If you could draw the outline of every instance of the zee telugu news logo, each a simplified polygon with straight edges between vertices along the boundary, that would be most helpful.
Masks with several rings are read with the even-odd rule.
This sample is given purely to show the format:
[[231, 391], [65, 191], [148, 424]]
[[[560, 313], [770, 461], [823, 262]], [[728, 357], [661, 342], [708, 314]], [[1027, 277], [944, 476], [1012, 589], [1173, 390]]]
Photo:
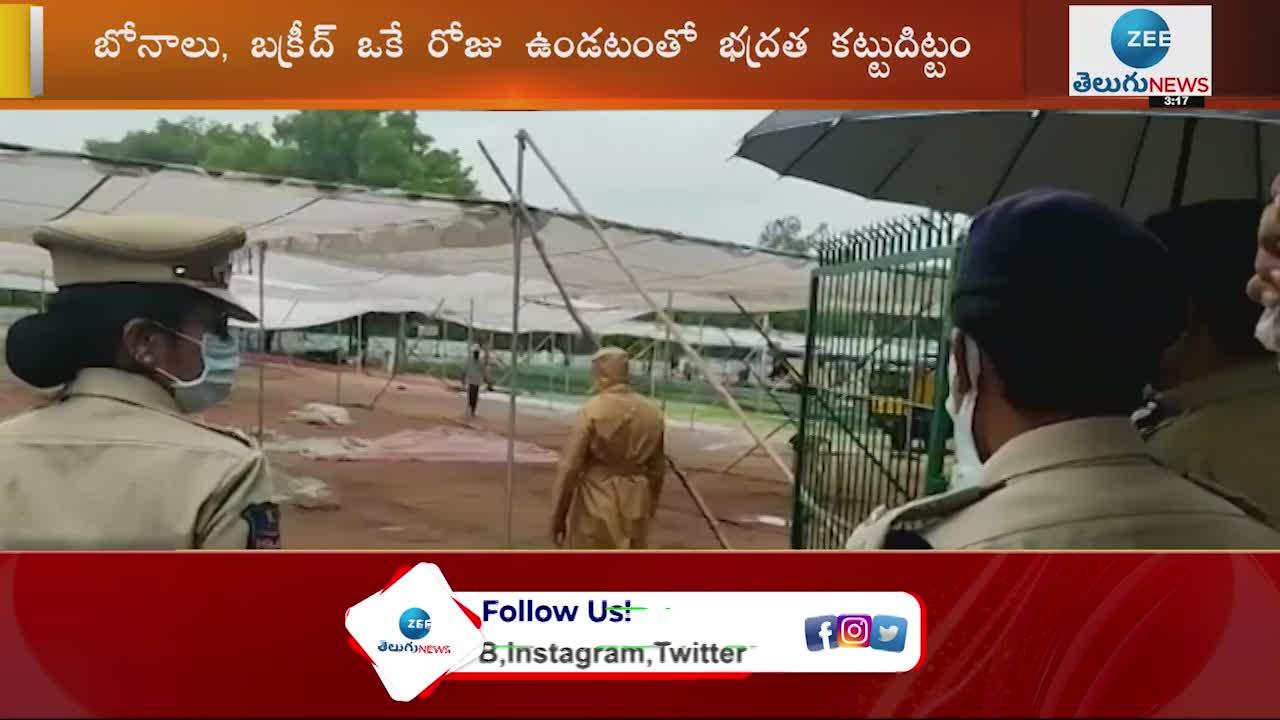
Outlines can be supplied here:
[[869, 647], [873, 649], [892, 652], [903, 652], [908, 630], [907, 619], [898, 616], [882, 615], [849, 614], [837, 616], [831, 615], [810, 617], [805, 620], [805, 641], [809, 650], [815, 652], [834, 649], [838, 647], [847, 648]]
[[1212, 59], [1211, 6], [1163, 6], [1139, 7], [1074, 5], [1069, 8], [1069, 63], [1071, 95], [1151, 96], [1156, 95], [1185, 96], [1206, 96], [1211, 94], [1211, 63]]
[[436, 654], [451, 654], [452, 650], [449, 645], [427, 645], [411, 642], [423, 639], [429, 634], [432, 624], [431, 617], [425, 610], [415, 607], [410, 607], [401, 614], [399, 621], [400, 632], [410, 642], [402, 643], [391, 643], [385, 640], [380, 643], [377, 648], [380, 652], [402, 652]]

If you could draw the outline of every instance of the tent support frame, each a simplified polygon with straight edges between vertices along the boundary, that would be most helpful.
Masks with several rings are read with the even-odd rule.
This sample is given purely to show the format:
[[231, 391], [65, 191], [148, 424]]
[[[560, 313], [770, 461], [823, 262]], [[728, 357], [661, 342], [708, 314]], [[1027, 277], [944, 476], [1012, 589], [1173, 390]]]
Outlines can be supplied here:
[[[757, 321], [754, 315], [747, 311], [736, 298], [730, 295], [730, 300], [735, 304], [740, 315], [750, 322], [754, 331], [762, 337], [766, 347], [751, 351], [760, 352], [760, 360], [768, 360], [771, 352], [782, 356], [785, 362], [785, 356], [770, 335], [770, 319], [767, 313], [762, 315], [763, 321]], [[768, 376], [762, 373], [761, 369], [753, 364], [747, 363], [749, 372], [756, 379], [761, 396], [767, 395], [787, 420], [768, 435], [771, 436], [787, 425], [798, 425], [795, 417], [778, 398], [778, 394], [769, 385]], [[786, 362], [786, 368], [790, 374], [794, 374], [794, 369]], [[737, 346], [729, 335], [730, 346], [736, 349]], [[748, 454], [754, 451], [754, 446]]]
[[[755, 377], [761, 392], [769, 397], [783, 416], [784, 420], [772, 430], [763, 437], [767, 441], [779, 432], [790, 425], [796, 425], [796, 420], [792, 414], [778, 398], [773, 389], [767, 386], [766, 379], [752, 363], [748, 362], [747, 367], [751, 375]], [[721, 474], [727, 474], [740, 463], [756, 451], [759, 445], [754, 445], [721, 471]], [[734, 342], [731, 335], [726, 334], [730, 347], [736, 350], [738, 346]], [[767, 343], [770, 341], [769, 337], [762, 332]], [[751, 316], [743, 314], [750, 319]]]
[[788, 484], [794, 483], [795, 479], [791, 469], [785, 461], [765, 443], [750, 423], [745, 413], [733, 397], [710, 371], [700, 354], [695, 351], [683, 337], [668, 314], [654, 300], [618, 253], [594, 216], [590, 214], [526, 130], [522, 129], [516, 134], [541, 163], [603, 247], [632, 286], [662, 323], [670, 327], [675, 340], [691, 358], [699, 370], [725, 402], [754, 441], [763, 447]]
[[[529, 235], [542, 264], [559, 293], [566, 310], [579, 328], [583, 338], [594, 352], [599, 346], [595, 333], [579, 314], [564, 284], [560, 279], [546, 252], [543, 244], [537, 232], [537, 226], [521, 194], [516, 193], [483, 143], [478, 141], [480, 149], [504, 188], [517, 204], [518, 215], [529, 225]], [[677, 476], [704, 518], [722, 548], [727, 550], [731, 547], [718, 521], [701, 494], [670, 456], [666, 455], [667, 467]], [[522, 168], [526, 143], [521, 141], [518, 145], [519, 151], [518, 168]], [[527, 139], [527, 134], [522, 131], [518, 136]]]
[[[519, 379], [518, 367], [519, 357], [519, 322], [521, 267], [522, 255], [521, 218], [519, 213], [513, 213], [512, 221], [513, 225], [513, 273], [512, 286], [513, 290], [511, 324], [511, 342], [510, 397], [508, 421], [507, 456], [505, 491], [505, 533], [506, 547], [512, 548], [514, 467]], [[524, 140], [517, 137], [516, 191], [512, 200], [523, 207], [524, 173]]]
[[[739, 464], [754, 453], [757, 448], [753, 446], [724, 468], [720, 473], [727, 475]], [[764, 436], [764, 440], [769, 440], [776, 434], [794, 423], [791, 419], [786, 419]]]
[[259, 328], [260, 339], [263, 343], [263, 357], [259, 364], [257, 409], [258, 415], [257, 439], [260, 447], [264, 442], [265, 434], [265, 375], [267, 356], [269, 349], [266, 345], [266, 335], [265, 320], [266, 316], [265, 303], [265, 263], [266, 247], [264, 243], [257, 246], [258, 252]]

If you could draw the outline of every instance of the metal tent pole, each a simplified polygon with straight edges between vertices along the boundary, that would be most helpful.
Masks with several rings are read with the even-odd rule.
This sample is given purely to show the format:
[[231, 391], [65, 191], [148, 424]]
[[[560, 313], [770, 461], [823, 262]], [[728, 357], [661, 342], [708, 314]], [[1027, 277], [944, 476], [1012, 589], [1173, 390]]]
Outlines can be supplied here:
[[350, 325], [343, 321], [345, 331], [342, 345], [337, 352], [337, 358], [335, 398], [335, 405], [341, 407], [342, 405], [342, 378], [345, 367], [346, 351], [350, 341]]
[[357, 338], [357, 371], [362, 374], [364, 373], [365, 352], [363, 322], [363, 314], [357, 316], [356, 320]]
[[[521, 264], [522, 256], [521, 225], [519, 213], [513, 213], [513, 265], [512, 288], [510, 397], [508, 425], [507, 464], [505, 495], [505, 511], [506, 547], [512, 547], [512, 512], [517, 411], [517, 397], [519, 388], [518, 353]], [[525, 145], [523, 139], [517, 139], [516, 201], [523, 206], [524, 167]]]
[[469, 299], [469, 316], [467, 330], [467, 356], [469, 357], [472, 348], [474, 344], [475, 304], [474, 297]]
[[[690, 430], [696, 429], [696, 412], [698, 392], [698, 384], [695, 384], [692, 389], [690, 407]], [[704, 350], [705, 314], [700, 314], [699, 319], [699, 327], [698, 350], [699, 354]], [[710, 375], [704, 371], [704, 377], [710, 382], [711, 380]]]
[[[671, 366], [671, 330], [670, 326], [664, 326], [665, 332], [663, 350], [663, 371], [667, 390], [670, 389], [672, 379]], [[671, 313], [673, 305], [673, 292], [668, 290], [667, 295], [666, 308], [669, 315]], [[666, 393], [665, 391], [661, 401], [661, 409], [665, 418], [667, 405], [666, 398]]]
[[[581, 217], [627, 279], [645, 301], [651, 311], [658, 315], [664, 324], [672, 325], [673, 321], [656, 303], [618, 253], [594, 217], [589, 213], [526, 131], [522, 129], [517, 135], [537, 157]], [[712, 376], [699, 354], [676, 332], [675, 339], [692, 358], [700, 371], [710, 382], [755, 441], [761, 445], [788, 483], [795, 483], [792, 470], [773, 449], [763, 442], [760, 436], [751, 425], [746, 415], [731, 394]]]
[[[650, 344], [647, 362], [650, 390], [650, 400], [656, 398], [656, 371], [662, 369], [659, 367], [658, 350], [658, 341], [655, 332], [655, 336]], [[657, 324], [655, 319], [655, 331], [657, 328]]]
[[[770, 358], [766, 343], [764, 347], [760, 349], [757, 358], [759, 364], [760, 372], [757, 378], [757, 393], [756, 402], [758, 411], [763, 405], [766, 384], [763, 378], [767, 378], [770, 370], [769, 363]], [[771, 317], [767, 312], [763, 316], [761, 324], [764, 329], [766, 334], [771, 331]]]
[[47, 311], [47, 272], [42, 269], [40, 277], [41, 281], [40, 292], [40, 310], [42, 314]]
[[[594, 333], [579, 314], [555, 268], [550, 262], [537, 230], [537, 223], [517, 191], [513, 190], [505, 175], [501, 171], [483, 143], [478, 141], [478, 146], [503, 186], [512, 198], [518, 200], [516, 209], [527, 227], [535, 249], [549, 278], [556, 287], [571, 318], [578, 327], [584, 338], [594, 346], [598, 346]], [[520, 156], [523, 160], [523, 151]]]
[[[736, 466], [749, 457], [755, 452], [756, 448], [752, 447], [746, 451], [721, 471], [721, 474], [729, 474]], [[767, 441], [787, 427], [792, 424], [792, 420], [785, 420], [764, 436]]]
[[[536, 222], [520, 195], [516, 193], [482, 142], [478, 142], [479, 148], [508, 194], [517, 201], [516, 209], [529, 227], [530, 237], [544, 269], [555, 286], [567, 310], [582, 334], [583, 339], [591, 352], [600, 347], [598, 340], [590, 327], [578, 313], [572, 299], [549, 259], [536, 229]], [[666, 454], [667, 466], [676, 476], [689, 494], [722, 548], [731, 549], [718, 521], [697, 489], [670, 456]], [[571, 337], [566, 358], [575, 348]], [[566, 383], [568, 383], [570, 367], [566, 366]]]
[[399, 373], [407, 363], [408, 356], [407, 341], [407, 313], [401, 312], [398, 318], [397, 335], [394, 353], [394, 370], [393, 375]]
[[259, 330], [264, 344], [262, 357], [259, 364], [257, 409], [258, 415], [257, 437], [259, 445], [263, 444], [265, 435], [265, 373], [268, 348], [265, 347], [266, 332], [265, 327], [265, 264], [266, 246], [261, 244], [257, 246], [258, 252]]
[[[784, 418], [783, 422], [766, 434], [764, 439], [768, 440], [786, 427], [795, 423], [795, 419], [773, 392], [772, 388], [766, 388], [767, 396], [771, 399], [778, 410]], [[722, 474], [727, 474], [741, 462], [751, 455], [758, 448], [754, 445], [732, 463], [721, 471]], [[767, 376], [748, 364], [748, 370], [763, 387]], [[731, 337], [727, 335], [730, 346], [736, 351], [738, 347]]]
[[550, 333], [550, 353], [551, 367], [552, 371], [547, 373], [548, 387], [547, 403], [549, 409], [553, 406], [552, 395], [555, 390], [555, 377], [554, 368], [556, 364], [555, 351], [557, 344], [557, 333]]

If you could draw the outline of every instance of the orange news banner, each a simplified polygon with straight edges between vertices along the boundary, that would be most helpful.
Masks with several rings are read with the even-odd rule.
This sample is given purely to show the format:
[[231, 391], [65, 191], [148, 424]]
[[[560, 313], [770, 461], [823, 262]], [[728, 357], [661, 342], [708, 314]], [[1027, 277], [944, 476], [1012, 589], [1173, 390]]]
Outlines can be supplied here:
[[[1022, 0], [846, 1], [700, 3], [660, 0], [639, 4], [601, 4], [579, 0], [508, 3], [273, 1], [234, 0], [200, 4], [152, 0], [124, 3], [49, 1], [43, 3], [43, 91], [40, 99], [4, 101], [8, 106], [77, 107], [242, 106], [279, 107], [372, 105], [473, 108], [748, 107], [811, 107], [877, 103], [901, 108], [905, 99], [932, 104], [1023, 98]], [[887, 51], [900, 42], [908, 55], [916, 42], [935, 49], [930, 56], [861, 58], [877, 42]], [[548, 57], [530, 57], [527, 44], [540, 34], [549, 48]], [[663, 57], [657, 48], [665, 38], [681, 44], [675, 57]], [[289, 57], [290, 31], [298, 23], [299, 57]], [[399, 31], [401, 55], [391, 58], [389, 38]], [[487, 50], [490, 57], [467, 57], [467, 48]]]

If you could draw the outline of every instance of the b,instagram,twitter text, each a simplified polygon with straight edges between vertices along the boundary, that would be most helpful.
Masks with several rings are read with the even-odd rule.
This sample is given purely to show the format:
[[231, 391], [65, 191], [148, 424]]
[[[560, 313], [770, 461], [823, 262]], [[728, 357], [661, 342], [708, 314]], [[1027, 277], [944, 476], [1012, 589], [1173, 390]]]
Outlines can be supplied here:
[[601, 665], [637, 665], [647, 667], [656, 665], [740, 664], [749, 648], [743, 645], [722, 645], [711, 643], [676, 644], [669, 641], [658, 641], [648, 645], [622, 646], [618, 645], [574, 646], [552, 644], [543, 646], [485, 643], [478, 662], [485, 664], [495, 664], [499, 667], [510, 665], [540, 665], [555, 664], [569, 666], [584, 670]]

